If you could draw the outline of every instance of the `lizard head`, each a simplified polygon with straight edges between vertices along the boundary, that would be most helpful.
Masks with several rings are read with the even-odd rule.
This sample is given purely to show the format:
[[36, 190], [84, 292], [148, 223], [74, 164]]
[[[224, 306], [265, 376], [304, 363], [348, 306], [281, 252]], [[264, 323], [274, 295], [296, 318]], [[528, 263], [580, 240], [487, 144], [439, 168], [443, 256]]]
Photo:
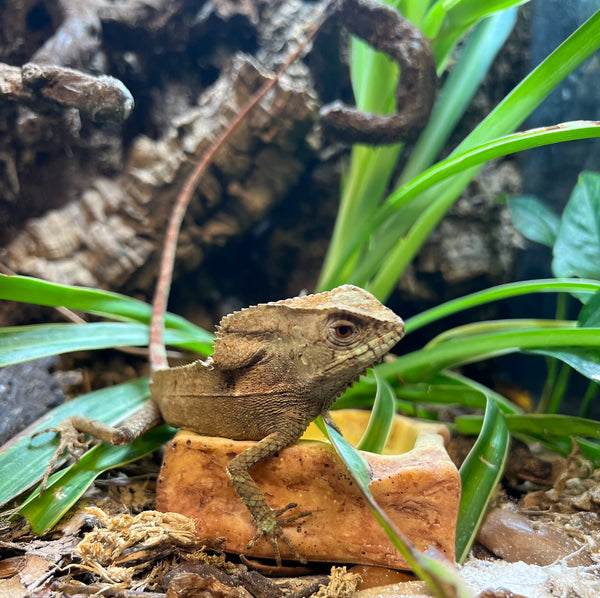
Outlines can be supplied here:
[[294, 337], [301, 352], [300, 358], [309, 373], [309, 385], [321, 404], [321, 411], [326, 411], [340, 394], [372, 366], [383, 358], [404, 335], [404, 321], [366, 290], [350, 285], [344, 285], [327, 292], [299, 298], [293, 308], [306, 313], [300, 315], [301, 324], [296, 326]]
[[365, 290], [351, 285], [344, 285], [329, 291], [250, 307], [225, 317], [218, 328], [213, 360], [216, 367], [223, 369], [244, 368], [255, 368], [264, 382], [289, 387], [290, 394], [309, 399], [317, 413], [326, 411], [344, 390], [370, 367], [381, 359], [404, 336], [404, 324], [401, 318]]

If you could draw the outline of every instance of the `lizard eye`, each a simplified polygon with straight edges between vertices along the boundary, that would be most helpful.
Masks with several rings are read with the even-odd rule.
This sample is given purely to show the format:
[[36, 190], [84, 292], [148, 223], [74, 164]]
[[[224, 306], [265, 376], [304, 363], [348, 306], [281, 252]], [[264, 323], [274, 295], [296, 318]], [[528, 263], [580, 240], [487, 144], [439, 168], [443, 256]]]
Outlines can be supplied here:
[[337, 345], [347, 345], [352, 343], [356, 338], [359, 331], [358, 327], [353, 321], [345, 320], [335, 320], [331, 322], [328, 331], [330, 340]]
[[346, 339], [353, 335], [353, 327], [350, 326], [346, 324], [342, 324], [338, 326], [335, 329], [336, 336], [340, 339]]

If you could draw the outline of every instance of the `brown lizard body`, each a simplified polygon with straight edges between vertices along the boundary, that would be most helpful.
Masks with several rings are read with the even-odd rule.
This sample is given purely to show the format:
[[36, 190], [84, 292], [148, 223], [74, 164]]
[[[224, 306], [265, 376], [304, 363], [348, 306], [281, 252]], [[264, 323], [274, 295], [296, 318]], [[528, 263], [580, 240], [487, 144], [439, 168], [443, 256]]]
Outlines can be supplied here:
[[226, 316], [219, 325], [213, 355], [205, 360], [155, 372], [151, 381], [152, 400], [122, 426], [115, 428], [88, 418], [76, 416], [61, 423], [57, 430], [61, 433], [61, 443], [50, 465], [49, 471], [65, 448], [75, 457], [86, 446], [81, 437], [81, 431], [112, 444], [125, 444], [161, 422], [205, 435], [259, 442], [234, 458], [226, 470], [236, 490], [251, 513], [257, 525], [257, 534], [250, 543], [249, 548], [263, 535], [271, 542], [278, 564], [280, 560], [277, 539], [282, 539], [297, 558], [302, 559], [283, 532], [282, 526], [309, 513], [283, 518], [282, 513], [296, 505], [292, 504], [280, 509], [271, 509], [248, 472], [249, 468], [299, 439], [311, 421], [320, 414], [325, 416], [337, 397], [368, 368], [381, 359], [404, 335], [404, 325], [401, 319], [369, 293], [357, 287], [345, 285], [328, 292], [253, 306]]

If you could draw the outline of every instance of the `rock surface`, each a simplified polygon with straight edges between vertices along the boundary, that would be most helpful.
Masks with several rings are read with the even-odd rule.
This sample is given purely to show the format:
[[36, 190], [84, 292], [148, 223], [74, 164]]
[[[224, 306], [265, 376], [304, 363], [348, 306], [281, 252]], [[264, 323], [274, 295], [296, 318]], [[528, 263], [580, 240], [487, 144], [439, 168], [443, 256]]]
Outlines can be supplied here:
[[[285, 527], [286, 534], [304, 557], [313, 561], [360, 563], [406, 569], [406, 563], [393, 546], [369, 510], [348, 474], [329, 444], [316, 441], [301, 441], [282, 450], [278, 455], [259, 464], [251, 470], [252, 475], [274, 509], [295, 501], [301, 509], [313, 512], [301, 525]], [[226, 475], [225, 468], [233, 456], [249, 447], [250, 442], [200, 436], [181, 430], [167, 448], [157, 490], [157, 509], [164, 511], [173, 511], [196, 519], [198, 536], [209, 539], [225, 537], [225, 551], [272, 558], [272, 548], [263, 538], [252, 551], [246, 551], [246, 545], [255, 533], [255, 525]], [[460, 497], [460, 477], [444, 448], [444, 438], [429, 428], [417, 433], [414, 447], [406, 453], [393, 455], [364, 454], [371, 468], [371, 490], [376, 500], [403, 533], [422, 551], [432, 546], [454, 560], [455, 527]], [[289, 557], [289, 551], [281, 543], [282, 557]], [[402, 417], [397, 425], [406, 425]]]

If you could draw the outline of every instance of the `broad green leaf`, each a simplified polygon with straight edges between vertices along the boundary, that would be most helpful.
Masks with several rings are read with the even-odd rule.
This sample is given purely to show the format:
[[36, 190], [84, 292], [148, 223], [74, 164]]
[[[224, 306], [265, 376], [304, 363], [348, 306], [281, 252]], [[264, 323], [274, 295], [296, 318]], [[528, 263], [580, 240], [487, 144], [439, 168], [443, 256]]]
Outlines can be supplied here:
[[532, 241], [537, 242], [552, 248], [556, 240], [560, 224], [560, 218], [538, 199], [534, 197], [522, 196], [518, 197], [508, 198], [507, 203], [512, 219], [514, 226], [523, 236]]
[[389, 384], [380, 376], [374, 370], [374, 374], [377, 381], [377, 390], [372, 411], [367, 428], [357, 446], [357, 449], [375, 453], [381, 453], [386, 444], [393, 425], [395, 410], [395, 396], [393, 391]]
[[588, 327], [600, 327], [600, 290], [588, 300], [583, 307], [578, 317], [578, 321], [581, 326]]
[[[65, 403], [54, 409], [38, 421], [32, 432], [54, 427], [64, 419], [75, 414], [85, 415], [111, 425], [126, 419], [138, 409], [150, 396], [148, 378], [140, 378], [128, 382], [86, 394]], [[57, 435], [47, 434], [32, 439], [28, 436], [0, 451], [0, 506], [9, 501], [40, 480], [58, 445]]]
[[[123, 346], [147, 346], [149, 337], [149, 327], [140, 323], [125, 323], [105, 322], [107, 323], [71, 324], [50, 324], [0, 328], [0, 367], [52, 355], [82, 350], [100, 349]], [[165, 344], [194, 349], [201, 348], [202, 343], [196, 336], [196, 331], [185, 331], [169, 328], [165, 333]]]
[[598, 345], [595, 347], [566, 347], [554, 350], [548, 349], [542, 349], [532, 350], [531, 353], [553, 357], [560, 360], [569, 365], [574, 369], [591, 380], [600, 383], [600, 328], [596, 328], [599, 332]]
[[84, 493], [98, 475], [107, 470], [137, 460], [159, 448], [173, 436], [174, 430], [165, 424], [153, 429], [126, 445], [117, 447], [102, 443], [91, 449], [75, 464], [53, 476], [45, 492], [40, 495], [36, 490], [20, 508], [19, 513], [25, 516], [36, 534], [42, 534], [52, 528], [66, 513]]
[[467, 557], [489, 502], [502, 475], [508, 452], [509, 442], [509, 436], [507, 426], [503, 415], [494, 401], [488, 398], [485, 415], [480, 435], [460, 469], [462, 484], [462, 492], [456, 534], [456, 558], [458, 562], [463, 562]]
[[[133, 321], [144, 323], [150, 323], [152, 309], [150, 305], [117, 293], [82, 287], [58, 284], [38, 279], [21, 276], [7, 276], [0, 273], [0, 299], [57, 307], [61, 306], [69, 309], [82, 311], [118, 320]], [[198, 343], [212, 344], [213, 336], [209, 333], [178, 316], [169, 313], [165, 314], [165, 326], [194, 333]]]
[[600, 279], [600, 174], [583, 171], [563, 212], [556, 242], [554, 246], [552, 269], [555, 276], [578, 276], [584, 278]]

